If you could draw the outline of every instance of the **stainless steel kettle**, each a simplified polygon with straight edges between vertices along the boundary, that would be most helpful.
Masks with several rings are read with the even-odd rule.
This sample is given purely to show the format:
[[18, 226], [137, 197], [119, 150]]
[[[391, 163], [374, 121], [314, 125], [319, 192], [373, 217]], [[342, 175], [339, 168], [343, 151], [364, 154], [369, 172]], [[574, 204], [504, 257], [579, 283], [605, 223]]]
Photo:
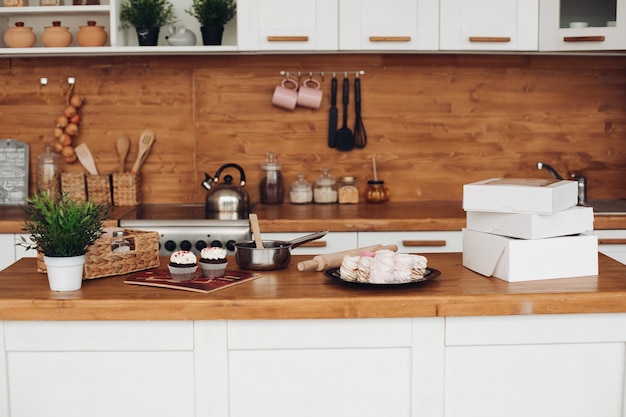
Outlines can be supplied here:
[[[243, 218], [247, 217], [249, 212], [249, 196], [247, 192], [244, 188], [246, 181], [244, 172], [241, 166], [233, 163], [228, 163], [219, 168], [213, 177], [205, 173], [205, 181], [202, 182], [202, 186], [208, 190], [205, 208], [208, 213], [229, 213], [238, 214]], [[219, 183], [220, 176], [223, 170], [228, 168], [234, 168], [238, 170], [240, 174], [240, 180], [238, 185], [233, 183], [233, 177], [230, 175], [224, 175], [223, 183]]]

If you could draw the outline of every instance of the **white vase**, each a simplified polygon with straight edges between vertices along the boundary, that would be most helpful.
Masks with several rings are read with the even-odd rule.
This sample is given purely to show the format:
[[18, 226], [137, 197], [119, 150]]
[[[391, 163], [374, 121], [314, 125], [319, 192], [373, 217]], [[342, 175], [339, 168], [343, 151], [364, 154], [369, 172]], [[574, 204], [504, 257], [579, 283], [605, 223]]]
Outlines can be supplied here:
[[44, 256], [44, 262], [46, 266], [50, 289], [53, 291], [72, 291], [80, 289], [82, 284], [83, 272], [85, 261], [85, 255], [70, 257], [52, 257]]

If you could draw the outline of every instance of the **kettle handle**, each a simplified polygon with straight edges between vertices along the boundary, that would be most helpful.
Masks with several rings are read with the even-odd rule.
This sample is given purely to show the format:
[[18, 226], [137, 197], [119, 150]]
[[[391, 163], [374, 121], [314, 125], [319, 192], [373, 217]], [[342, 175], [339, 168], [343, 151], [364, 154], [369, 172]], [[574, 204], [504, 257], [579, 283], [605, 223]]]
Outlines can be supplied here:
[[241, 166], [237, 164], [233, 163], [227, 163], [220, 167], [217, 171], [213, 179], [213, 181], [216, 185], [219, 181], [219, 178], [223, 170], [227, 168], [234, 168], [238, 170], [240, 174], [240, 185], [241, 187], [245, 186], [246, 181], [245, 174]]

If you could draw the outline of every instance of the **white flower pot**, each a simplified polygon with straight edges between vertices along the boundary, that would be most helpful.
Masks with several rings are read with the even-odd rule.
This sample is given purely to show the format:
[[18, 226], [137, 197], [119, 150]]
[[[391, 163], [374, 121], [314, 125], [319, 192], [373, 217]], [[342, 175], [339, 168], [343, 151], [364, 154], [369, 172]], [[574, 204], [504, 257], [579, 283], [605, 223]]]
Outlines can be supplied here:
[[71, 291], [80, 289], [82, 284], [83, 272], [85, 261], [85, 255], [70, 257], [52, 257], [44, 256], [44, 262], [46, 266], [50, 289], [53, 291]]

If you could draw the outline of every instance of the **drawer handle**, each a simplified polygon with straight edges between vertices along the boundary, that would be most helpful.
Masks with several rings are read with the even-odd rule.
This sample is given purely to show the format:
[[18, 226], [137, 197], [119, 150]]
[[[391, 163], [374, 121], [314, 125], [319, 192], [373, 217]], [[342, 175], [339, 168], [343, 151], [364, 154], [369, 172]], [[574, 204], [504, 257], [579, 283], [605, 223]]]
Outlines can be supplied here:
[[598, 240], [598, 244], [609, 245], [622, 245], [626, 244], [626, 238], [601, 238], [599, 239]]
[[564, 42], [604, 42], [605, 40], [605, 36], [572, 36], [570, 37], [565, 37], [563, 38]]
[[509, 37], [477, 37], [473, 36], [469, 38], [470, 43], [471, 42], [481, 42], [486, 43], [493, 42], [506, 43], [511, 42], [511, 38]]
[[307, 36], [268, 36], [267, 39], [270, 42], [307, 42], [309, 41], [309, 37]]
[[325, 247], [327, 246], [327, 242], [318, 240], [319, 241], [314, 241], [305, 243], [301, 245], [298, 246], [300, 247]]
[[446, 246], [447, 243], [446, 240], [403, 240], [402, 245], [406, 247], [441, 247]]
[[412, 37], [408, 36], [370, 36], [369, 40], [371, 41], [369, 42], [410, 42]]

